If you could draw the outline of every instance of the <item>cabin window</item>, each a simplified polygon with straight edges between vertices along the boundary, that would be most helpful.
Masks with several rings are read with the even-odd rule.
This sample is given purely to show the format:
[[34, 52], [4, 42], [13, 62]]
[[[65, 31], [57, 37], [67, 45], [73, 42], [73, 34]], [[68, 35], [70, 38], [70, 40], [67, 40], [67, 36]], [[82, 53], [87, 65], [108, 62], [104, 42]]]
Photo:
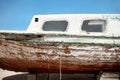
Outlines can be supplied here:
[[37, 18], [35, 18], [35, 22], [38, 22], [40, 20]]
[[83, 22], [82, 29], [83, 31], [90, 32], [103, 32], [105, 29], [106, 24], [106, 20], [86, 20]]
[[67, 25], [68, 27], [68, 22], [66, 21], [46, 21], [43, 25], [43, 30], [46, 31], [66, 31]]

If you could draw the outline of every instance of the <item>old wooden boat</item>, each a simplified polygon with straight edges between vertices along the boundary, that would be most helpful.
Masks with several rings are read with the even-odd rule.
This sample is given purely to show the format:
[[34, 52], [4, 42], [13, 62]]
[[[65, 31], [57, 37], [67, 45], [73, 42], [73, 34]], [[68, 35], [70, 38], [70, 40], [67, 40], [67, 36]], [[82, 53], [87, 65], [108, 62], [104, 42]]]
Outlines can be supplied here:
[[[34, 16], [28, 29], [26, 32], [15, 32], [1, 31], [0, 34], [0, 68], [9, 70], [25, 72], [36, 72], [59, 73], [60, 71], [63, 73], [71, 73], [90, 72], [109, 71], [116, 71], [120, 70], [120, 15], [118, 14], [95, 14], [80, 14], [78, 15], [40, 15]], [[75, 26], [77, 27], [72, 27]]]

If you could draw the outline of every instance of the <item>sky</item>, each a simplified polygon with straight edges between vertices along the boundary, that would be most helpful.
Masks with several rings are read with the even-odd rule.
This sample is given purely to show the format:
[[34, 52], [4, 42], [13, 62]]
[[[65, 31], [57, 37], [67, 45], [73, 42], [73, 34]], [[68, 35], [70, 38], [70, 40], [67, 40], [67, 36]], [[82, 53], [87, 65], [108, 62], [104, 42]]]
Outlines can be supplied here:
[[0, 0], [0, 30], [26, 30], [28, 27], [32, 18], [34, 15], [47, 14], [120, 14], [120, 0]]

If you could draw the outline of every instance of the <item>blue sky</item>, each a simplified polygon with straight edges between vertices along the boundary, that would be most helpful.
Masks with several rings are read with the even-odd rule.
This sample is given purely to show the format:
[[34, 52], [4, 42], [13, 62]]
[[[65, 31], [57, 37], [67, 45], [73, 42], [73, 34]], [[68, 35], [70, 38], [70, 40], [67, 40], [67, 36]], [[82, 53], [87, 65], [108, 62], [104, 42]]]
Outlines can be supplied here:
[[33, 15], [40, 14], [83, 14], [85, 13], [90, 14], [94, 13], [101, 14], [109, 14], [113, 13], [117, 14], [119, 13], [120, 15], [120, 0], [0, 0], [0, 30], [26, 30], [33, 16]]

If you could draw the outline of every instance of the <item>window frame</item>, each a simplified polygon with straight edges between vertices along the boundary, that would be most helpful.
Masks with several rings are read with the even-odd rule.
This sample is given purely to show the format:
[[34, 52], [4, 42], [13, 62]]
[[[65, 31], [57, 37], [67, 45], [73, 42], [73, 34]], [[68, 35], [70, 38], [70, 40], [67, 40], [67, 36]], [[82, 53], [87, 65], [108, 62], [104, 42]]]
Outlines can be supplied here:
[[[106, 29], [107, 21], [106, 19], [84, 19], [82, 22], [81, 27], [81, 31], [86, 32], [88, 32], [93, 33], [91, 32], [96, 33], [104, 33], [105, 32], [107, 28]], [[89, 21], [101, 21], [103, 22], [102, 27], [102, 31], [90, 31], [83, 29], [83, 26], [85, 21], [88, 21], [87, 26], [89, 23]], [[100, 25], [99, 23], [98, 25]], [[100, 23], [101, 23], [102, 22], [100, 22]]]
[[[68, 29], [69, 25], [69, 21], [67, 20], [47, 20], [43, 22], [42, 26], [41, 30], [42, 28], [42, 31], [47, 32], [66, 32]], [[62, 31], [58, 31], [56, 30], [57, 31], [52, 30], [54, 31], [50, 30], [44, 30], [43, 28], [46, 22], [50, 22], [48, 21], [63, 21], [67, 22], [67, 25], [65, 30], [64, 31], [60, 30]]]

